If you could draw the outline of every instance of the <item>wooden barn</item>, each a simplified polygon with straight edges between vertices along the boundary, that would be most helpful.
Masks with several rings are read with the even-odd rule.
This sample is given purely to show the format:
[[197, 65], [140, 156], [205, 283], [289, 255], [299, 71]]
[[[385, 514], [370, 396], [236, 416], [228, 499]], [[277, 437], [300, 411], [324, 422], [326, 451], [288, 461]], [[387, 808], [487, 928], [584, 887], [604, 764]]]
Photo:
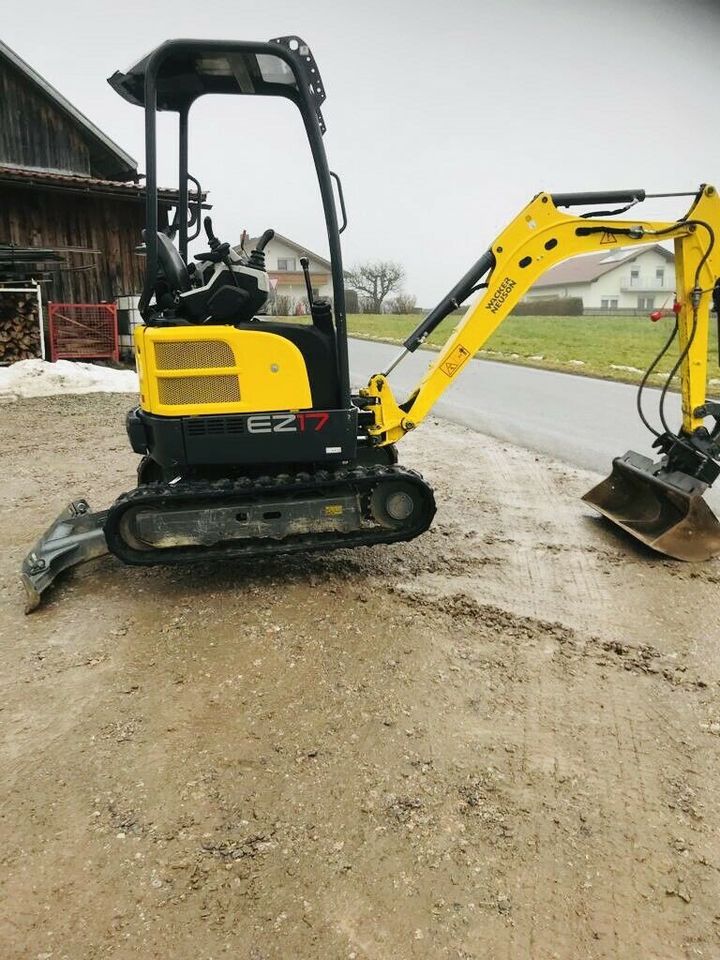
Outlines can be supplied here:
[[[97, 303], [140, 292], [143, 260], [136, 252], [144, 221], [144, 194], [135, 160], [109, 138], [9, 47], [0, 42], [0, 275], [0, 282], [11, 283], [32, 278], [43, 280], [44, 299], [69, 303]], [[161, 194], [160, 224], [165, 225], [177, 193], [167, 190]]]

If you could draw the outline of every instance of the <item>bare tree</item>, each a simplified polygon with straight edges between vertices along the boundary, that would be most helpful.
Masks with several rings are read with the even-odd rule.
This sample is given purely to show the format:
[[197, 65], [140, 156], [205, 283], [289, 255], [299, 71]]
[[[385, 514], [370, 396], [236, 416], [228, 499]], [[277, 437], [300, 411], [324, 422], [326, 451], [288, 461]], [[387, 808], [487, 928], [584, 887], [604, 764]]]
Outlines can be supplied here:
[[408, 315], [415, 312], [416, 304], [416, 298], [413, 294], [399, 293], [389, 303], [392, 313], [400, 315]]
[[373, 313], [381, 313], [383, 302], [388, 295], [399, 287], [404, 279], [405, 275], [403, 267], [398, 263], [391, 261], [370, 261], [357, 265], [345, 273], [347, 284], [359, 292]]

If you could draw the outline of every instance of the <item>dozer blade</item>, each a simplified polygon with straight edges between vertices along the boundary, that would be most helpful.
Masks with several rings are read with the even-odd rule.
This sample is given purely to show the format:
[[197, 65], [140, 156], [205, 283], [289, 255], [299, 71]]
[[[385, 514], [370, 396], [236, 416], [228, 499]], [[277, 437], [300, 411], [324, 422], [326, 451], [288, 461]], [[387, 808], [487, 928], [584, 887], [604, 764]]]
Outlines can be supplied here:
[[108, 553], [103, 527], [108, 511], [92, 513], [86, 500], [78, 500], [70, 503], [38, 541], [22, 563], [22, 579], [27, 595], [25, 611], [29, 613], [40, 604], [42, 594], [61, 572], [72, 566]]
[[625, 456], [614, 459], [611, 475], [585, 494], [582, 499], [624, 530], [656, 551], [677, 559], [689, 561], [707, 560], [720, 553], [720, 523], [702, 497], [709, 485], [682, 472], [666, 470], [662, 461], [658, 462], [630, 450]]

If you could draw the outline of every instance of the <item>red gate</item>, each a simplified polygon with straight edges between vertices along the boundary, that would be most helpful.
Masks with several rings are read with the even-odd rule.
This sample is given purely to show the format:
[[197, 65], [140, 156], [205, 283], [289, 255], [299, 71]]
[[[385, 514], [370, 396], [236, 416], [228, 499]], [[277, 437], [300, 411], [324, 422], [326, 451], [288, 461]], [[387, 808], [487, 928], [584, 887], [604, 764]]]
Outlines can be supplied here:
[[67, 304], [49, 303], [49, 327], [51, 359], [110, 359], [117, 362], [119, 358], [117, 308], [115, 304]]

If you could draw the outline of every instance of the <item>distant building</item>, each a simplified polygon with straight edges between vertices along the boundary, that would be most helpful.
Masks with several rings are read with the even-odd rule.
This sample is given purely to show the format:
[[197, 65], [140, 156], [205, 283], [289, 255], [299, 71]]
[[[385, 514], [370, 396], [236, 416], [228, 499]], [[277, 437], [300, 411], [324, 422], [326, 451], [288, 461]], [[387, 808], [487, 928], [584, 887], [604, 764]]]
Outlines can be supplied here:
[[549, 270], [530, 290], [524, 299], [528, 301], [552, 298], [577, 297], [582, 298], [584, 310], [596, 312], [649, 311], [671, 303], [675, 287], [674, 255], [659, 244], [646, 247], [625, 248], [573, 258]]
[[[282, 302], [282, 313], [294, 314], [298, 309], [305, 310], [307, 303], [307, 293], [300, 260], [301, 256], [309, 259], [309, 268], [314, 298], [319, 297], [332, 298], [331, 265], [330, 261], [311, 251], [302, 245], [276, 232], [274, 238], [266, 247], [266, 265], [273, 293], [273, 299], [287, 298], [287, 302]], [[249, 252], [253, 249], [259, 238], [245, 239], [245, 250]]]

